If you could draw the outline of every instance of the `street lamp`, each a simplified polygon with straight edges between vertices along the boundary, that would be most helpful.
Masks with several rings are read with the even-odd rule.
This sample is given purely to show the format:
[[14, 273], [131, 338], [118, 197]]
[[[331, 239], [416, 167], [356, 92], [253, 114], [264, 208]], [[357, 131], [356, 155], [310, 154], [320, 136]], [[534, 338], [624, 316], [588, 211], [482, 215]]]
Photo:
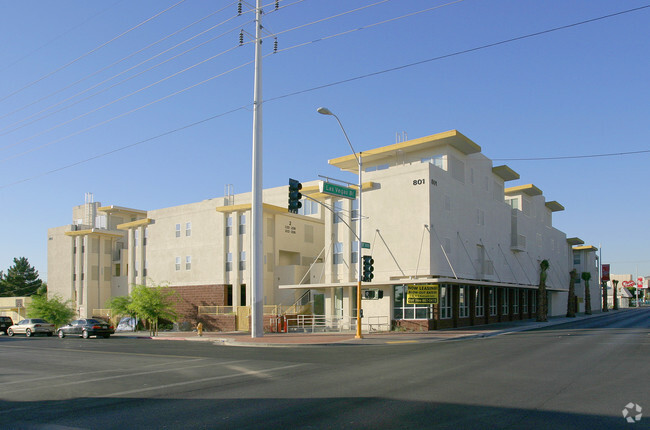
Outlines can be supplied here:
[[362, 164], [361, 153], [357, 156], [356, 152], [353, 147], [347, 134], [338, 116], [325, 107], [321, 107], [316, 110], [320, 114], [333, 116], [337, 121], [358, 163], [358, 208], [357, 231], [358, 246], [357, 261], [358, 282], [357, 283], [357, 321], [355, 338], [362, 338], [361, 329], [361, 293], [362, 271], [362, 259], [361, 257], [362, 243]]

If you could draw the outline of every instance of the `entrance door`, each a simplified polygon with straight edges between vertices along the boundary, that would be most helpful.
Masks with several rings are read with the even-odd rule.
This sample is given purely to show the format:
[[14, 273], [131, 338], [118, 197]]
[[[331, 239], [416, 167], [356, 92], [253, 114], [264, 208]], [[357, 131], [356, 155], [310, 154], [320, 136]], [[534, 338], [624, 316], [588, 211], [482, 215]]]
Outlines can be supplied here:
[[250, 307], [246, 306], [237, 306], [237, 318], [236, 325], [237, 323], [236, 329], [239, 331], [249, 331], [250, 327], [249, 319], [250, 315]]
[[314, 315], [325, 315], [325, 313], [324, 294], [314, 294], [313, 305], [313, 311]]

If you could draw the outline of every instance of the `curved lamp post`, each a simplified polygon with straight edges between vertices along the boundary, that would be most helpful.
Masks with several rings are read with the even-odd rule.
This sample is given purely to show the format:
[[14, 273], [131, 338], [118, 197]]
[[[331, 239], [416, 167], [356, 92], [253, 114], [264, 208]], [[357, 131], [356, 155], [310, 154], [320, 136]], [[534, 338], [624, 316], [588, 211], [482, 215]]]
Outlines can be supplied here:
[[325, 107], [321, 107], [316, 110], [320, 114], [333, 116], [337, 121], [358, 163], [358, 208], [357, 231], [358, 246], [357, 263], [358, 280], [357, 285], [357, 316], [356, 333], [355, 338], [362, 338], [361, 329], [361, 293], [362, 271], [362, 258], [361, 258], [362, 242], [362, 167], [361, 152], [358, 156], [352, 145], [348, 136], [338, 116]]

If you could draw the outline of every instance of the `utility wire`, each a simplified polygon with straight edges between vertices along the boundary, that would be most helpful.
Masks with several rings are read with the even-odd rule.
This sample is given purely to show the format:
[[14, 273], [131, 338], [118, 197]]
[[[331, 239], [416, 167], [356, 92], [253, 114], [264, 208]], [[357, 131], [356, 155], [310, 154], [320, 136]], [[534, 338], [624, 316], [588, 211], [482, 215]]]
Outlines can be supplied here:
[[31, 56], [42, 49], [71, 32], [81, 27], [88, 22], [101, 15], [118, 5], [125, 0], [118, 0], [116, 3], [89, 17], [84, 20], [77, 25], [67, 30], [51, 39], [45, 43], [25, 54], [21, 57], [12, 62], [0, 67], [0, 71], [3, 71], [11, 67], [27, 58]]
[[[549, 29], [520, 36], [451, 53], [427, 59], [383, 70], [365, 74], [350, 78], [306, 89], [267, 99], [266, 102], [280, 99], [347, 83], [362, 79], [400, 70], [431, 62], [449, 58], [473, 52], [506, 44], [574, 27], [586, 24], [645, 9], [650, 8], [650, 5], [643, 6], [614, 13], [578, 22]], [[284, 49], [284, 51], [306, 45], [302, 44], [289, 48]], [[325, 39], [320, 39], [308, 43], [313, 43]]]
[[44, 80], [49, 77], [66, 68], [84, 58], [90, 55], [118, 39], [140, 27], [177, 6], [186, 1], [187, 0], [180, 0], [180, 1], [166, 9], [158, 13], [115, 37], [69, 62], [51, 72], [13, 92], [1, 98], [0, 97], [0, 102], [5, 100]]
[[[282, 99], [309, 92], [381, 74], [403, 69], [417, 65], [476, 51], [528, 38], [601, 20], [645, 9], [650, 7], [650, 5], [646, 5], [640, 7], [626, 10], [575, 23], [517, 37], [498, 42], [448, 54], [441, 56], [380, 71], [326, 84], [319, 86], [286, 94], [265, 100], [265, 103]], [[237, 109], [202, 120], [152, 138], [123, 147], [113, 151], [95, 156], [85, 160], [29, 178], [12, 183], [0, 186], [0, 189], [65, 169], [99, 158], [114, 152], [120, 151], [147, 141], [188, 128], [221, 116], [246, 108], [248, 104]], [[615, 156], [646, 152], [650, 151], [638, 151], [634, 152], [624, 152], [612, 154], [603, 154], [591, 156]], [[249, 62], [238, 67], [242, 67], [253, 62]], [[576, 156], [582, 158], [590, 156]]]
[[[128, 111], [98, 123], [60, 138], [0, 160], [0, 164], [43, 148], [50, 146], [108, 123], [165, 100], [225, 75], [255, 62], [252, 60], [247, 62], [204, 80], [183, 89], [177, 91]], [[81, 115], [84, 116], [109, 105], [106, 105]], [[149, 86], [149, 87], [168, 79], [174, 75], [168, 77]], [[217, 55], [217, 56], [229, 51], [237, 48], [238, 46], [232, 48]], [[174, 74], [176, 75], [190, 69], [189, 68]], [[122, 98], [123, 99], [136, 93], [132, 93]], [[68, 121], [69, 122], [73, 121], [81, 117], [78, 117]], [[57, 125], [55, 128], [61, 126], [66, 123]], [[108, 104], [116, 103], [119, 99]], [[137, 91], [136, 92], [144, 91], [144, 88]], [[210, 58], [203, 61], [204, 62], [212, 59]], [[46, 132], [52, 129], [44, 131]]]
[[[97, 92], [55, 111], [6, 132], [0, 134], [2, 136], [18, 130], [71, 107], [105, 92], [139, 76], [177, 58], [216, 40], [238, 29], [238, 26], [189, 49], [135, 74]], [[161, 82], [180, 73], [182, 73], [219, 56], [236, 48], [237, 47], [233, 47], [181, 71], [167, 77], [155, 83], [117, 99], [94, 110], [62, 123], [42, 132], [11, 144], [0, 147], [0, 151], [8, 149], [52, 130], [96, 111], [137, 93]], [[177, 47], [186, 42], [186, 40], [168, 49], [101, 82], [91, 87], [37, 113], [41, 113], [83, 94], [133, 69], [138, 67], [159, 56]]]
[[[37, 100], [14, 110], [13, 111], [0, 116], [1, 119], [14, 114], [64, 91], [116, 65], [121, 63], [138, 54], [191, 27], [220, 12], [234, 4], [234, 2], [221, 9], [211, 13], [196, 21], [136, 51], [88, 75], [56, 91], [44, 96]], [[18, 121], [2, 129], [2, 131], [14, 125], [27, 120], [51, 108], [51, 106], [28, 117]], [[56, 106], [89, 90], [79, 93], [68, 98], [52, 106]], [[90, 88], [91, 89], [121, 74], [118, 74]], [[216, 25], [194, 36], [196, 37], [216, 27]], [[144, 63], [139, 63], [126, 71], [138, 66]], [[181, 44], [193, 39], [192, 37]], [[167, 52], [168, 50], [159, 54]], [[156, 56], [150, 58], [155, 58]]]
[[71, 168], [84, 163], [110, 155], [160, 138], [164, 137], [209, 121], [247, 108], [248, 104], [210, 117], [163, 133], [143, 140], [108, 151], [76, 162], [71, 164], [48, 171], [26, 178], [0, 186], [1, 189], [29, 181], [54, 173]]

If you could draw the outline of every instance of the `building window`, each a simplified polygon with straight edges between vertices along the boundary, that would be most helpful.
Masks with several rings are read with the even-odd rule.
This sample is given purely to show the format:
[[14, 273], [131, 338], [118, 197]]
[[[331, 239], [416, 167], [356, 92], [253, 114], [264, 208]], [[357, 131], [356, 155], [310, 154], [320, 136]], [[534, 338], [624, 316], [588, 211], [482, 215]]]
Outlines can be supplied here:
[[535, 291], [534, 290], [531, 296], [530, 307], [531, 305], [531, 312], [532, 314], [536, 314], [537, 312], [537, 292]]
[[333, 257], [333, 264], [337, 265], [343, 263], [343, 243], [341, 242], [337, 242], [334, 244]]
[[134, 245], [137, 246], [139, 245], [139, 230], [135, 230], [134, 233]]
[[180, 271], [181, 269], [181, 257], [176, 257], [175, 260], [175, 269], [176, 271]]
[[302, 206], [302, 207], [298, 209], [298, 214], [305, 215], [311, 215], [318, 214], [318, 206], [319, 206], [318, 202], [305, 198], [301, 200]]
[[450, 285], [440, 285], [440, 319], [452, 319], [452, 289]]
[[476, 290], [476, 303], [475, 316], [478, 317], [484, 317], [485, 313], [485, 288], [483, 287], [477, 287]]
[[117, 277], [121, 276], [121, 264], [119, 263], [118, 262], [115, 266], [115, 276]]
[[246, 251], [241, 251], [239, 257], [239, 270], [241, 271], [246, 269]]
[[226, 236], [231, 236], [232, 234], [232, 222], [233, 220], [231, 216], [230, 216], [226, 218]]
[[146, 246], [147, 244], [149, 233], [148, 227], [145, 227], [144, 232], [143, 245]]
[[490, 316], [496, 316], [497, 314], [497, 299], [496, 292], [495, 288], [490, 288], [488, 289], [489, 299], [489, 308]]
[[359, 254], [358, 249], [358, 245], [359, 245], [358, 241], [355, 241], [351, 243], [353, 244], [352, 245], [351, 264], [355, 264], [358, 263]]
[[356, 199], [352, 201], [352, 205], [351, 218], [354, 222], [354, 220], [358, 220], [359, 216], [359, 203], [358, 199]]
[[148, 261], [145, 260], [143, 270], [143, 276], [147, 276], [148, 265]]
[[191, 256], [186, 256], [185, 263], [185, 270], [191, 270]]
[[519, 298], [520, 294], [520, 290], [516, 289], [515, 291], [514, 289], [513, 302], [513, 315], [515, 315], [519, 314], [519, 306], [520, 302]]
[[185, 236], [191, 236], [191, 232], [192, 226], [191, 222], [187, 222], [185, 226]]
[[333, 223], [338, 223], [342, 221], [341, 212], [342, 214], [343, 208], [343, 202], [341, 201], [337, 201], [335, 202], [334, 203], [334, 216]]
[[241, 214], [239, 218], [239, 229], [238, 234], [240, 234], [241, 235], [246, 233], [246, 216], [245, 214]]
[[573, 261], [574, 265], [580, 265], [581, 263], [581, 261], [580, 254], [576, 252], [573, 256]]
[[232, 271], [232, 253], [227, 253], [226, 258], [226, 264], [225, 271], [228, 272]]
[[176, 224], [175, 227], [175, 237], [177, 237], [177, 238], [181, 236], [181, 224]]
[[417, 305], [407, 303], [407, 285], [397, 285], [393, 287], [394, 292], [393, 307], [393, 319], [398, 320], [427, 319], [431, 319], [432, 311], [432, 305], [421, 304]]
[[422, 158], [421, 161], [424, 163], [429, 163], [434, 165], [439, 168], [444, 169], [443, 164], [443, 155], [437, 155], [430, 157], [426, 158]]
[[459, 318], [465, 318], [469, 317], [469, 303], [468, 286], [459, 286]]
[[528, 297], [529, 293], [528, 290], [524, 290], [523, 292], [522, 303], [521, 302], [522, 308], [522, 313], [527, 314], [528, 312]]
[[504, 315], [508, 315], [509, 313], [509, 289], [504, 287], [501, 291], [502, 299], [502, 305], [501, 314]]

